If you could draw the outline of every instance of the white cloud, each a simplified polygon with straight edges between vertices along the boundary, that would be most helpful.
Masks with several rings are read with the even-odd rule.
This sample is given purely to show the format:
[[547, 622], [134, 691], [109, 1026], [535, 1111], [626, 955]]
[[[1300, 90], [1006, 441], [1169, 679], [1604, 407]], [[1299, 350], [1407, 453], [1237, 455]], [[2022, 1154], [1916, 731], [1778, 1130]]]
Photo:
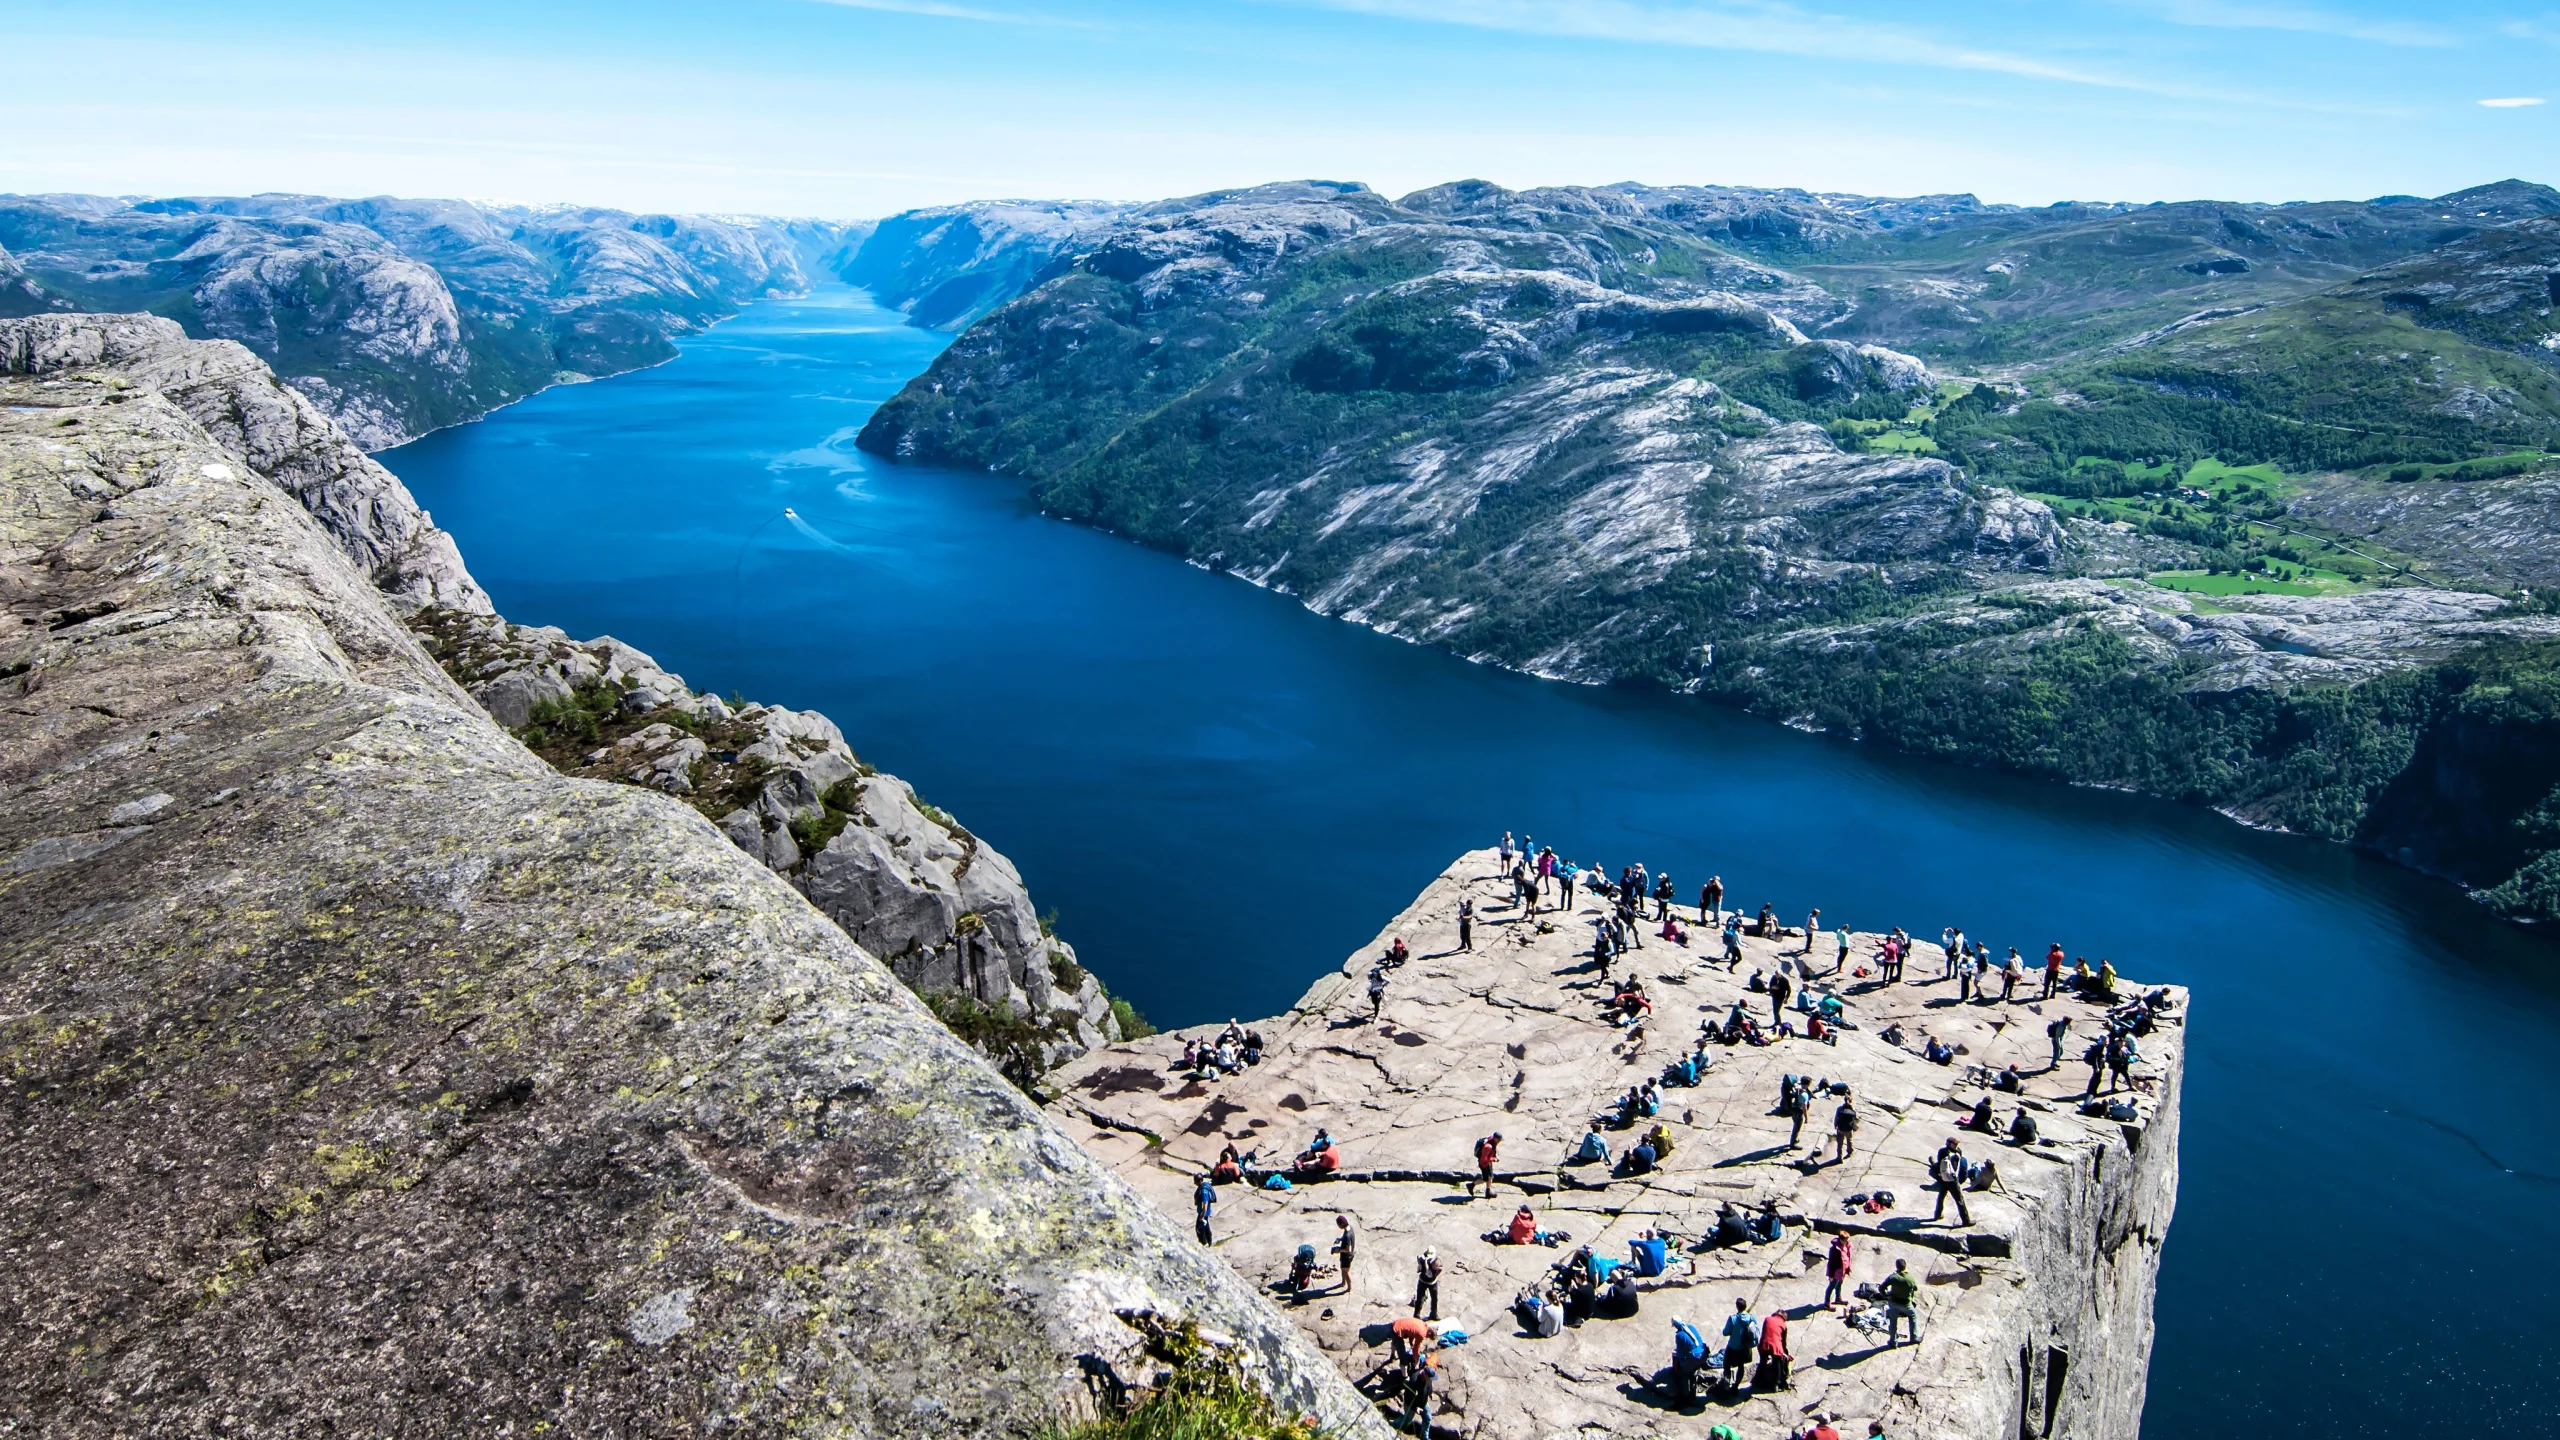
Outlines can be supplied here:
[[2480, 106], [2491, 108], [2516, 108], [2538, 106], [2546, 103], [2543, 97], [2503, 97], [2483, 99], [2476, 102]]
[[2393, 46], [2447, 48], [2461, 44], [2454, 34], [2429, 26], [2393, 21], [2379, 21], [2309, 6], [2281, 3], [2227, 3], [2223, 0], [2133, 0], [2137, 7], [2169, 23], [2200, 28], [2253, 29], [2328, 35]]

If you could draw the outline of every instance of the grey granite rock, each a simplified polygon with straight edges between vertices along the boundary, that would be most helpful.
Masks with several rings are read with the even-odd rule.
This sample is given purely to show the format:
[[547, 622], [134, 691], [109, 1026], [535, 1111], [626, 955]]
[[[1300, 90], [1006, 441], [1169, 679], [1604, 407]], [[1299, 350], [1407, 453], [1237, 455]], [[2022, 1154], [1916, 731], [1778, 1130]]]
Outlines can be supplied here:
[[835, 924], [676, 798], [562, 775], [511, 738], [440, 669], [339, 538], [166, 393], [99, 365], [0, 376], [0, 1061], [0, 1205], [10, 1262], [0, 1268], [0, 1428], [47, 1437], [537, 1434], [930, 1436], [1024, 1434], [1090, 1403], [1094, 1376], [1154, 1377], [1124, 1310], [1190, 1317], [1233, 1340], [1248, 1371], [1291, 1405], [1354, 1434], [1379, 1434], [1371, 1409], [1261, 1297], [1074, 1145]]

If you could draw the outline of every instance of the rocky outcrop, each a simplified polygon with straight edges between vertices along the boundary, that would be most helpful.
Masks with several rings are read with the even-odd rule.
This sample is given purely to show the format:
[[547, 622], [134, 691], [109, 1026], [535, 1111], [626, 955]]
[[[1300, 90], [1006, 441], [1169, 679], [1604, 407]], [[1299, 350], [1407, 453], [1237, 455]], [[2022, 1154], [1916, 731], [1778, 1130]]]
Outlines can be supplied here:
[[647, 215], [589, 208], [482, 206], [470, 202], [275, 195], [126, 202], [99, 197], [43, 196], [0, 198], [0, 245], [14, 250], [14, 276], [0, 276], [0, 314], [146, 309], [185, 316], [195, 334], [243, 343], [369, 451], [391, 447], [428, 430], [470, 418], [562, 379], [601, 376], [670, 358], [673, 339], [726, 317], [751, 298], [806, 289], [802, 262], [840, 246], [848, 227], [809, 222]]
[[570, 775], [644, 786], [686, 799], [742, 850], [785, 878], [911, 987], [930, 996], [960, 996], [1028, 1027], [1029, 1067], [1040, 1071], [1121, 1035], [1108, 995], [1066, 942], [1049, 934], [1012, 862], [940, 810], [920, 800], [906, 783], [860, 762], [835, 724], [822, 714], [751, 703], [735, 709], [717, 695], [701, 694], [642, 652], [609, 637], [578, 643], [556, 628], [516, 626], [496, 617], [422, 612], [414, 622], [446, 669], [497, 719]]
[[179, 402], [112, 364], [77, 362], [0, 376], [0, 1114], [12, 1159], [1, 1171], [1, 1426], [43, 1436], [538, 1433], [1024, 1435], [1158, 1369], [1130, 1315], [1196, 1320], [1290, 1407], [1355, 1434], [1379, 1433], [1332, 1367], [1244, 1284], [1078, 1149], [843, 930], [676, 796], [562, 775], [510, 737], [430, 659], [343, 540]]
[[140, 389], [167, 399], [252, 470], [283, 487], [309, 510], [357, 567], [388, 595], [403, 603], [487, 613], [491, 602], [469, 575], [450, 536], [439, 529], [391, 473], [372, 460], [307, 397], [283, 383], [258, 358], [236, 342], [192, 342], [175, 322], [155, 315], [48, 315], [0, 323], [0, 374], [57, 377], [91, 375], [119, 395]]
[[[1689, 1052], [1702, 1024], [1771, 1008], [1745, 977], [1802, 969], [1796, 937], [1745, 937], [1741, 971], [1655, 939], [1622, 959], [1654, 1007], [1643, 1025], [1614, 1025], [1588, 955], [1599, 903], [1521, 916], [1490, 852], [1464, 856], [1288, 1014], [1258, 1023], [1264, 1059], [1231, 1075], [1184, 1071], [1179, 1033], [1111, 1047], [1064, 1070], [1052, 1113], [1170, 1216], [1191, 1214], [1191, 1190], [1227, 1145], [1257, 1155], [1255, 1171], [1282, 1169], [1319, 1128], [1338, 1142], [1342, 1170], [1282, 1192], [1231, 1186], [1218, 1198], [1216, 1251], [1246, 1277], [1277, 1291], [1298, 1244], [1326, 1244], [1342, 1214], [1359, 1233], [1356, 1284], [1336, 1294], [1329, 1272], [1288, 1313], [1350, 1378], [1373, 1373], [1417, 1256], [1428, 1246], [1443, 1265], [1437, 1313], [1471, 1338], [1439, 1354], [1447, 1429], [1492, 1440], [1658, 1435], [1721, 1421], [1748, 1435], [1788, 1433], [1818, 1410], [1845, 1417], [1838, 1430], [1991, 1440], [2133, 1440], [2141, 1427], [2159, 1257], [2176, 1200], [2185, 995], [2140, 1043], [2133, 1088], [2083, 1104], [2080, 1048], [2102, 1028], [2105, 1005], [2071, 995], [1959, 998], [1934, 960], [1914, 960], [1899, 985], [1874, 978], [1875, 936], [1852, 936], [1850, 971], [1834, 975], [1826, 936], [1806, 984], [1839, 994], [1849, 1025], [1835, 1043], [1703, 1044], [1712, 1064], [1698, 1084], [1659, 1090], [1670, 1155], [1652, 1171], [1564, 1163], [1597, 1114]], [[1668, 1385], [1671, 1318], [1696, 1322], [1713, 1343], [1736, 1300], [1792, 1319], [1793, 1386], [1683, 1405]], [[1672, 1266], [1638, 1283], [1639, 1313], [1535, 1337], [1505, 1312], [1580, 1244], [1621, 1263], [1647, 1229], [1673, 1236]], [[1904, 1260], [1920, 1280], [1918, 1345], [1886, 1349], [1873, 1305], [1822, 1310], [1824, 1252], [1835, 1234], [1851, 1237], [1854, 1284], [1875, 1285]], [[1958, 1133], [1968, 1156], [1997, 1164], [1998, 1185], [1968, 1192], [1971, 1223], [1932, 1219], [1926, 1167], [1939, 1146]], [[1836, 1156], [1827, 1137], [1840, 1095], [1824, 1095], [1799, 1136], [1775, 1104], [1786, 1073], [1846, 1086], [1861, 1117], [1853, 1155]], [[1789, 1227], [1780, 1242], [1718, 1247], [1704, 1241], [1723, 1203], [1754, 1210], [1773, 1202]], [[1487, 1243], [1522, 1203], [1571, 1242], [1555, 1248]], [[1479, 1136], [1502, 1134], [1493, 1196], [1463, 1194]], [[1398, 938], [1410, 949], [1373, 1012], [1362, 978]], [[1462, 897], [1476, 901], [1475, 949], [1458, 950], [1454, 916]], [[2066, 1064], [2051, 1067], [2046, 1024], [2070, 1019]], [[1633, 1148], [1640, 1129], [1599, 1123], [1614, 1158]], [[1992, 1103], [1996, 1134], [1963, 1131], [1981, 1101]], [[2026, 1077], [2021, 1094], [1988, 1083], [2013, 1061]], [[1952, 1064], [1929, 1063], [1924, 1036], [1956, 1048]], [[2037, 1127], [2025, 1144], [2001, 1138], [2020, 1114]], [[1849, 1203], [1881, 1192], [1895, 1197], [1882, 1211]]]

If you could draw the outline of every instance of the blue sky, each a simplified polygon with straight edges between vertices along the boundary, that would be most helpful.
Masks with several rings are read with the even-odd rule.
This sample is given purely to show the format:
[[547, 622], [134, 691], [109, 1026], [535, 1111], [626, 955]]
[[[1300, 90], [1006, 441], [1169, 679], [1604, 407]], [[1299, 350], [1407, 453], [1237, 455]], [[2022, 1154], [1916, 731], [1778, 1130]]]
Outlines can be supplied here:
[[1889, 194], [1966, 190], [1996, 201], [2330, 198], [2443, 191], [2509, 175], [2560, 184], [2560, 7], [2257, 0], [1999, 0], [1931, 5], [1811, 0], [735, 0], [703, 3], [157, 3], [0, 0], [0, 32], [11, 36], [11, 120], [0, 150], [0, 191], [389, 193], [848, 217], [990, 195], [1150, 198], [1293, 176], [1364, 180], [1391, 194], [1462, 176], [1516, 185], [1621, 181], [1788, 185]]

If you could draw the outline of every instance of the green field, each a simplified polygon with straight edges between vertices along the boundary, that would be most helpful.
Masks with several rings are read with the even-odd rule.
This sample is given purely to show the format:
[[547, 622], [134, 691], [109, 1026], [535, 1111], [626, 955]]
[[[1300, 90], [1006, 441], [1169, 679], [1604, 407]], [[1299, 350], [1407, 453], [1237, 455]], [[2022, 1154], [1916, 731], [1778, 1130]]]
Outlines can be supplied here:
[[2306, 596], [2348, 594], [2371, 586], [2350, 576], [2307, 566], [2278, 566], [2278, 574], [2209, 574], [2198, 571], [2157, 572], [2145, 578], [2153, 585], [2186, 593], [2215, 596], [2274, 594]]

